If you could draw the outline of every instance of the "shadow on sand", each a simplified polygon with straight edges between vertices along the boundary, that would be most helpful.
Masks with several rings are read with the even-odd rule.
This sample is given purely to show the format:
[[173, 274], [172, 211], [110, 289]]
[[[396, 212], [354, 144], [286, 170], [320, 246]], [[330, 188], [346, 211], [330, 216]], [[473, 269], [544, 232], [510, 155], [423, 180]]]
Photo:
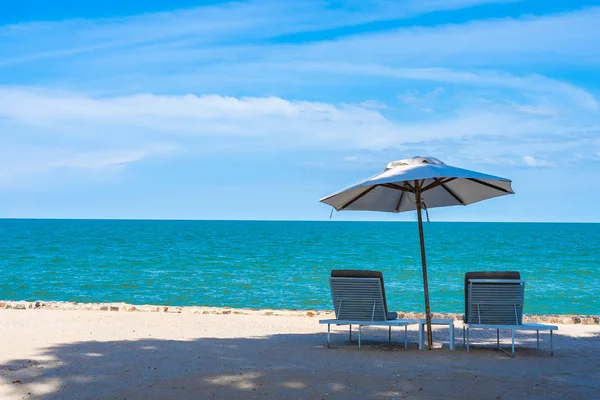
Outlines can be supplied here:
[[[356, 343], [349, 343], [346, 329], [334, 330], [331, 350], [326, 347], [325, 334], [278, 334], [253, 338], [204, 338], [187, 341], [154, 339], [150, 338], [127, 341], [84, 341], [46, 348], [33, 360], [13, 360], [0, 366], [1, 379], [14, 390], [15, 398], [38, 399], [235, 399], [257, 398], [266, 399], [392, 398], [399, 399], [471, 398], [484, 399], [574, 399], [594, 398], [600, 388], [596, 375], [600, 366], [597, 355], [590, 350], [597, 345], [598, 336], [587, 338], [572, 349], [565, 338], [557, 335], [555, 357], [550, 357], [546, 335], [540, 352], [535, 350], [535, 334], [520, 334], [516, 358], [511, 358], [489, 347], [472, 349], [468, 354], [462, 347], [462, 331], [457, 329], [457, 349], [453, 353], [446, 348], [418, 352], [413, 331], [409, 348], [405, 353], [402, 333], [394, 334], [395, 343], [373, 341], [387, 338], [387, 331], [370, 330], [364, 338], [362, 351], [358, 352]], [[485, 339], [487, 344], [495, 343], [495, 332]], [[439, 341], [445, 335], [435, 332]]]

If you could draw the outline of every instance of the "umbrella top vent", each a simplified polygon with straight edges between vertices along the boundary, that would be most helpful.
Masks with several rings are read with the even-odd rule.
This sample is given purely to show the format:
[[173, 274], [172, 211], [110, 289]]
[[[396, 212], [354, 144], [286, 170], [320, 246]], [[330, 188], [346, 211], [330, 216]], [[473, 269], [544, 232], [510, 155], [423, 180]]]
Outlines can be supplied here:
[[391, 161], [393, 162], [388, 163], [385, 170], [393, 169], [394, 168], [404, 166], [411, 166], [423, 164], [432, 164], [443, 165], [444, 163], [438, 159], [433, 157], [425, 157], [418, 156], [396, 161]]

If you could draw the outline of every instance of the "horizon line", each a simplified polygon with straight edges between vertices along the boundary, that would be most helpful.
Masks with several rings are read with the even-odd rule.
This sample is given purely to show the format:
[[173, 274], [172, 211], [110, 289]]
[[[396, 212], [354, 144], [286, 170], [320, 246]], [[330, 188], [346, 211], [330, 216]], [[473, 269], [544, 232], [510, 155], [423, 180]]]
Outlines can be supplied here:
[[[0, 221], [7, 220], [43, 220], [66, 221], [153, 221], [210, 222], [363, 222], [370, 223], [374, 222], [389, 223], [414, 223], [417, 221], [395, 220], [357, 220], [339, 219], [335, 220], [331, 219], [251, 219], [233, 219], [189, 218], [106, 218], [84, 217], [70, 217], [66, 218], [56, 217], [0, 217]], [[427, 223], [521, 223], [544, 224], [600, 224], [600, 221], [511, 221], [489, 220], [468, 221], [470, 220], [442, 220], [440, 221], [430, 221]]]

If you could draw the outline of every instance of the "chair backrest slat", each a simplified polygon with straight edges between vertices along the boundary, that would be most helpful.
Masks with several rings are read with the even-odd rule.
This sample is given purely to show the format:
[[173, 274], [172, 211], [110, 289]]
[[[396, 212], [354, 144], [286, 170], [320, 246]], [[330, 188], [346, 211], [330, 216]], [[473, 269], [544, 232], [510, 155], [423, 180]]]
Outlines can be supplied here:
[[475, 272], [466, 272], [464, 282], [465, 306], [465, 316], [464, 321], [469, 321], [469, 309], [468, 305], [469, 293], [469, 280], [476, 279], [515, 279], [519, 280], [521, 278], [519, 271], [479, 271]]
[[386, 312], [384, 304], [381, 282], [380, 278], [359, 278], [331, 277], [330, 282], [333, 304], [336, 315], [336, 319], [340, 320], [365, 321], [383, 321], [387, 320]]
[[517, 279], [470, 279], [468, 282], [468, 294], [467, 307], [468, 311], [466, 322], [470, 324], [505, 325], [522, 325], [525, 282]]

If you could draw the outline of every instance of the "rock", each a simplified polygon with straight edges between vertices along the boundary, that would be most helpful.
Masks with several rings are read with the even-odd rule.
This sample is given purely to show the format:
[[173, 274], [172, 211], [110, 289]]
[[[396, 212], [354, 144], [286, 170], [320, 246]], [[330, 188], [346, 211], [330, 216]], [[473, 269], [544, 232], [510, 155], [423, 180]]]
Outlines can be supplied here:
[[223, 310], [221, 314], [230, 314], [233, 312], [230, 310]]
[[315, 315], [313, 312], [309, 311], [306, 313], [306, 316], [310, 317], [314, 317]]
[[17, 309], [22, 310], [27, 309], [27, 303], [26, 303], [20, 302], [22, 303], [17, 303], [14, 308]]
[[102, 311], [108, 311], [109, 309], [109, 307], [107, 306], [101, 306], [100, 309]]

